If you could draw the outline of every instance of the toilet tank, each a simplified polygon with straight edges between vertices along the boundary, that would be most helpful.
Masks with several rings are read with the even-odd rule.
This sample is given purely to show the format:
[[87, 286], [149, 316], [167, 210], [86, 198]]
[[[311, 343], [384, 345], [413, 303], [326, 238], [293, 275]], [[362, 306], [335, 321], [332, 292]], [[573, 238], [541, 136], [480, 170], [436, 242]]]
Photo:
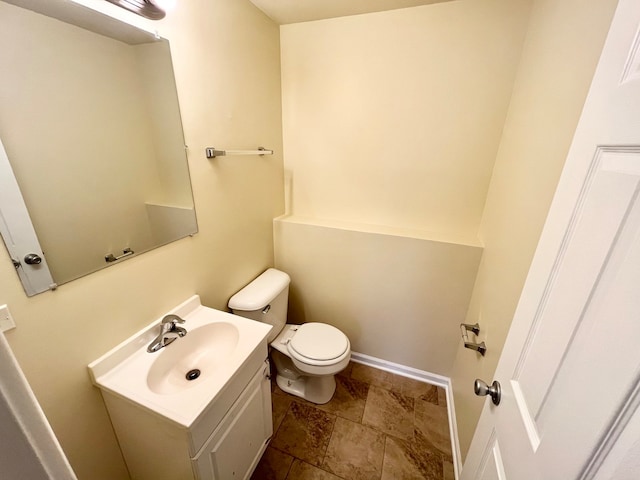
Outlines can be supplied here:
[[229, 300], [228, 305], [234, 314], [272, 325], [273, 327], [267, 339], [270, 344], [284, 327], [287, 319], [288, 296], [290, 279], [289, 275], [271, 267], [234, 295]]

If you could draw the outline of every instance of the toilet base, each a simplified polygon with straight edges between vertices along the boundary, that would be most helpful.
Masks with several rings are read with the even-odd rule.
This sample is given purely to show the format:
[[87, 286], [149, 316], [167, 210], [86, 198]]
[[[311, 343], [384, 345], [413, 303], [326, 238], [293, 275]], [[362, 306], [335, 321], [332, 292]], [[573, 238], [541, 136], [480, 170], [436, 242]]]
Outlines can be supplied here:
[[302, 398], [316, 404], [324, 404], [330, 401], [335, 392], [336, 384], [334, 375], [318, 376], [300, 376], [296, 379], [287, 378], [277, 373], [276, 380], [277, 385], [285, 392]]

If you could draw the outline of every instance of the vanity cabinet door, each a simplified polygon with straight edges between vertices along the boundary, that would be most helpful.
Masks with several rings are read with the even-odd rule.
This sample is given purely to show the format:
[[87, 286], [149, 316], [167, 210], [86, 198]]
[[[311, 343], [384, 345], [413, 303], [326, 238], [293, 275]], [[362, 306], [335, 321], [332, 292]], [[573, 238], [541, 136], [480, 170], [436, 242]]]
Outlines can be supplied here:
[[193, 460], [195, 469], [200, 480], [219, 480], [248, 479], [252, 473], [266, 447], [267, 443], [273, 432], [271, 409], [271, 400], [268, 362], [259, 370], [215, 430], [210, 438]]

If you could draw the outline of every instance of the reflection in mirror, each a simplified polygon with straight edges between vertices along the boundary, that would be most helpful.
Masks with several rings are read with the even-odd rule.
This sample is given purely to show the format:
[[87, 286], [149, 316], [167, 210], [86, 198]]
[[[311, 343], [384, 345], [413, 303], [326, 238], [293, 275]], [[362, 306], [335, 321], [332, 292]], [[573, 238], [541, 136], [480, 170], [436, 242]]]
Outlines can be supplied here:
[[[131, 249], [135, 255], [194, 233], [197, 228], [178, 103], [168, 42], [164, 40], [69, 1], [37, 0], [0, 1], [0, 135], [55, 284], [64, 283], [115, 263], [105, 261], [105, 255], [121, 256], [126, 249]], [[40, 5], [49, 16], [14, 5], [24, 3], [35, 9]], [[81, 23], [85, 28], [58, 19]], [[20, 268], [32, 268], [23, 263]]]

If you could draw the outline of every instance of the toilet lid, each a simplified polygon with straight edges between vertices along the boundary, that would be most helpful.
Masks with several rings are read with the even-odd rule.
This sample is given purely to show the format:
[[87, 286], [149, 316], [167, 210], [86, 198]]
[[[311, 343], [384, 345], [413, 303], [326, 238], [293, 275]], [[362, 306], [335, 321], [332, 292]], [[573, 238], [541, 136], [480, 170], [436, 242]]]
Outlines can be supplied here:
[[344, 354], [349, 347], [349, 343], [346, 335], [338, 329], [330, 325], [321, 323], [312, 323], [302, 324], [287, 346], [299, 355], [311, 360], [322, 361], [331, 360], [339, 357]]

